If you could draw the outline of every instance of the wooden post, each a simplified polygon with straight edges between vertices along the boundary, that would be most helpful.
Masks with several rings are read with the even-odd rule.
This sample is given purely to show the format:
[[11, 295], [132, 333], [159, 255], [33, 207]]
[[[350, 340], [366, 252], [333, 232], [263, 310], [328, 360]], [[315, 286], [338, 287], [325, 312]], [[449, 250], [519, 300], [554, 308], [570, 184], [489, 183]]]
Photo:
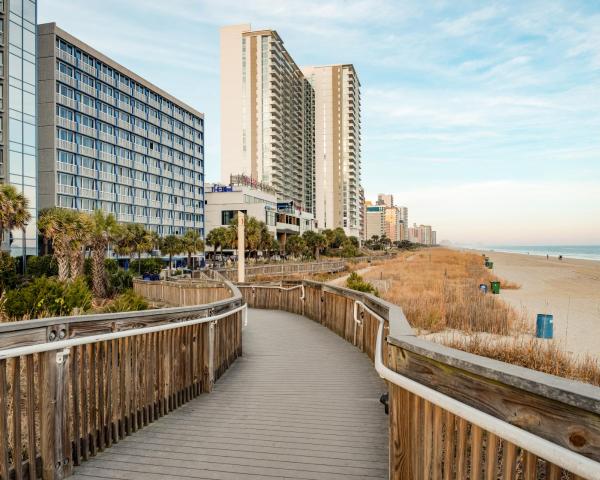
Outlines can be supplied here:
[[242, 211], [238, 211], [238, 240], [237, 244], [238, 250], [238, 282], [242, 283], [245, 282], [245, 215]]
[[70, 455], [65, 455], [66, 447], [63, 440], [64, 433], [67, 429], [66, 394], [65, 396], [66, 372], [68, 355], [68, 351], [51, 351], [40, 354], [41, 382], [40, 440], [42, 463], [42, 479], [61, 479], [70, 474], [71, 468], [69, 459]]

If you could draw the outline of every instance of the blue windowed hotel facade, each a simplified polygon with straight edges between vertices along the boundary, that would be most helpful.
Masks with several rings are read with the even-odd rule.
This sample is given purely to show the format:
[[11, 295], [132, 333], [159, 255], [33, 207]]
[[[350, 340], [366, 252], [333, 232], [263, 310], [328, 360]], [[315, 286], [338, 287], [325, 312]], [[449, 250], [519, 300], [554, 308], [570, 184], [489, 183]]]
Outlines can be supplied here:
[[121, 223], [139, 223], [161, 235], [182, 234], [192, 228], [204, 236], [204, 122], [203, 115], [60, 29], [54, 24], [43, 24], [38, 31], [40, 72], [39, 85], [39, 109], [40, 207], [57, 206], [91, 212], [97, 208], [112, 213]]
[[36, 98], [36, 33], [37, 9], [35, 0], [0, 1], [1, 56], [0, 79], [2, 83], [0, 103], [1, 126], [0, 135], [0, 181], [11, 184], [28, 199], [32, 219], [23, 231], [16, 230], [5, 236], [5, 248], [10, 247], [11, 254], [16, 256], [35, 255], [37, 251], [37, 216], [38, 200], [37, 193], [38, 181], [37, 177]]

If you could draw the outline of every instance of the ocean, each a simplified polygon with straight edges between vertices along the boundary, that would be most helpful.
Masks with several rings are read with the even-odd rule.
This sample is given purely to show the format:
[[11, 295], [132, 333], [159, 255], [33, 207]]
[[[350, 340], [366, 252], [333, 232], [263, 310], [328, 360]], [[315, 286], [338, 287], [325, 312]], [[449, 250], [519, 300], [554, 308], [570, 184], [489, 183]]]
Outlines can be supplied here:
[[482, 249], [487, 250], [491, 250], [501, 252], [526, 254], [535, 255], [557, 257], [561, 255], [565, 258], [582, 259], [600, 261], [600, 245], [546, 245], [518, 246], [499, 245], [495, 246], [487, 246]]

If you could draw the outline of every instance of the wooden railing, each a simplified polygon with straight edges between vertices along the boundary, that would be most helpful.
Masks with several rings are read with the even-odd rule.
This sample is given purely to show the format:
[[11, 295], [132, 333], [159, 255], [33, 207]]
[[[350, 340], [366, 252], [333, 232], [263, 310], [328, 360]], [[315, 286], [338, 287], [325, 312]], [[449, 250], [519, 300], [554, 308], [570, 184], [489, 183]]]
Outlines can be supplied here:
[[179, 307], [136, 312], [43, 319], [0, 324], [0, 479], [60, 479], [71, 474], [73, 465], [77, 465], [202, 393], [210, 391], [214, 382], [242, 352], [241, 329], [245, 305], [239, 291], [229, 283], [231, 298], [193, 307]]
[[[295, 263], [284, 263], [246, 266], [245, 273], [247, 278], [251, 279], [261, 276], [282, 276], [298, 274], [327, 273], [332, 273], [345, 270], [347, 262], [343, 260], [337, 260], [335, 261]], [[237, 280], [237, 269], [233, 268], [218, 269], [217, 271], [231, 281]]]
[[[249, 307], [283, 310], [303, 315], [323, 325], [355, 345], [374, 361], [380, 375], [388, 380], [390, 416], [390, 479], [514, 479], [533, 480], [600, 479], [600, 388], [556, 377], [455, 350], [416, 337], [399, 307], [367, 294], [310, 281], [290, 282], [283, 286], [265, 285], [238, 285]], [[380, 358], [376, 356], [379, 341]]]
[[205, 304], [210, 303], [228, 298], [232, 295], [231, 291], [224, 282], [214, 281], [182, 280], [169, 280], [151, 281], [134, 279], [133, 284], [134, 291], [149, 300], [159, 302], [163, 302], [168, 305], [189, 306]]

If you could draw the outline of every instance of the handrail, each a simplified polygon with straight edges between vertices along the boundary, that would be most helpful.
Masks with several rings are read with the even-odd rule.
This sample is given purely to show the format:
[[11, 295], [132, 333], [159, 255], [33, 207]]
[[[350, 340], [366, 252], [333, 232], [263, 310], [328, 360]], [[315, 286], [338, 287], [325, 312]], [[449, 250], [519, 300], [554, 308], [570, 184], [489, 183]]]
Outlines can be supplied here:
[[149, 320], [161, 317], [170, 317], [174, 316], [181, 317], [187, 315], [209, 310], [220, 310], [221, 308], [233, 305], [236, 306], [243, 301], [242, 295], [236, 285], [225, 279], [221, 280], [232, 293], [232, 297], [206, 304], [190, 306], [176, 307], [170, 307], [137, 311], [83, 315], [76, 315], [17, 321], [0, 323], [0, 335], [4, 333], [47, 327], [55, 325], [67, 325], [73, 323], [79, 324], [106, 321], [133, 320]]
[[246, 309], [248, 305], [244, 304], [233, 309], [220, 314], [184, 321], [170, 323], [149, 327], [145, 327], [120, 331], [111, 333], [94, 335], [33, 345], [12, 348], [0, 350], [0, 360], [6, 359], [29, 354], [68, 349], [75, 346], [82, 345], [128, 337], [158, 332], [205, 323], [214, 322]]
[[401, 375], [386, 366], [383, 359], [383, 345], [385, 319], [362, 302], [357, 300], [354, 305], [360, 305], [379, 321], [375, 352], [375, 369], [382, 378], [470, 422], [542, 458], [552, 458], [553, 463], [575, 474], [586, 478], [595, 479], [600, 478], [600, 464], [584, 456], [565, 448], [463, 403], [455, 399]]

